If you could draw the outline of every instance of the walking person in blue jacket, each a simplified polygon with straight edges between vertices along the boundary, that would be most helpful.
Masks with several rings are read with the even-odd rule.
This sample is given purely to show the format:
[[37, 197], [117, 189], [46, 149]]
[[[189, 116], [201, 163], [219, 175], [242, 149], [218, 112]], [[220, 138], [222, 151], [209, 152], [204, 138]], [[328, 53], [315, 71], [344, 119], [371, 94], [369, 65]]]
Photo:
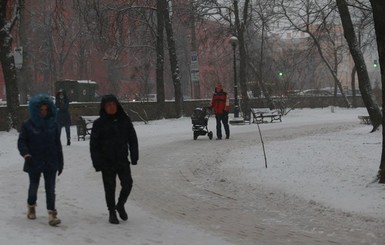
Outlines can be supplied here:
[[[115, 211], [117, 211], [122, 220], [127, 220], [128, 216], [125, 210], [124, 206], [130, 194], [132, 188], [133, 182], [131, 173], [130, 164], [136, 165], [139, 159], [138, 142], [136, 132], [130, 118], [125, 112], [115, 96], [113, 95], [106, 95], [102, 97], [100, 109], [100, 117], [94, 121], [91, 134], [90, 143], [90, 152], [93, 165], [96, 171], [101, 171], [105, 193], [105, 197], [109, 214], [109, 222], [112, 224], [120, 224]], [[121, 189], [117, 203], [115, 199], [116, 181], [117, 176], [120, 181]]]
[[49, 225], [55, 226], [62, 222], [57, 217], [57, 213], [55, 205], [55, 196], [56, 174], [61, 175], [63, 168], [63, 159], [62, 146], [60, 140], [59, 128], [56, 119], [56, 108], [50, 96], [44, 94], [40, 94], [31, 98], [29, 105], [29, 119], [23, 122], [18, 139], [18, 150], [25, 161], [23, 170], [29, 174], [29, 186], [27, 203], [28, 207], [27, 215], [28, 219], [36, 219], [36, 208], [38, 190], [41, 174], [44, 178], [46, 197], [46, 206], [48, 211], [49, 221]]

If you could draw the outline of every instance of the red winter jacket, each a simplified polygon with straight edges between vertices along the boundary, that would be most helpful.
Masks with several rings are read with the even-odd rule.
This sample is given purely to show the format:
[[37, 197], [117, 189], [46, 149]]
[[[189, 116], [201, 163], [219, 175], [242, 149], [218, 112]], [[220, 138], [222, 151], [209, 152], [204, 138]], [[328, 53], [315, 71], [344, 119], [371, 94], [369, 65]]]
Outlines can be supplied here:
[[212, 98], [211, 105], [210, 107], [212, 108], [215, 115], [221, 115], [225, 113], [228, 113], [230, 108], [229, 101], [229, 99], [226, 92], [225, 92], [222, 91], [214, 93], [214, 94]]

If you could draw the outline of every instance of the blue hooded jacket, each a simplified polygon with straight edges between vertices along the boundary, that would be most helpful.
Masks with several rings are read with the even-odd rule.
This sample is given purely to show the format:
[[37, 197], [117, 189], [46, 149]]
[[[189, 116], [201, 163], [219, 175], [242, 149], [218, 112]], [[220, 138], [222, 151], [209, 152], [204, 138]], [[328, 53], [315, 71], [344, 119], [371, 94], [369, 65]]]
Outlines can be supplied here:
[[[31, 155], [31, 161], [29, 161], [28, 166], [25, 166], [24, 171], [29, 172], [31, 171], [36, 172], [40, 172], [46, 170], [58, 171], [61, 172], [63, 168], [63, 156], [58, 125], [56, 121], [56, 108], [50, 96], [42, 93], [31, 98], [29, 105], [29, 114], [30, 118], [23, 123], [20, 132], [18, 140], [18, 149], [22, 157], [28, 154]], [[40, 116], [40, 108], [43, 104], [48, 106], [48, 115], [44, 118]]]

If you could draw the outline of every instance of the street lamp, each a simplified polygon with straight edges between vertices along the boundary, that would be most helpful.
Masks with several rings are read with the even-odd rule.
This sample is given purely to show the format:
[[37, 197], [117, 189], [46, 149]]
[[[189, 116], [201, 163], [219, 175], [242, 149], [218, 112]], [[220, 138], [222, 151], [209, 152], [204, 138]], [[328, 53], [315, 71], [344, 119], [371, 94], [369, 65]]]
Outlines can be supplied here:
[[234, 118], [238, 118], [239, 116], [239, 111], [238, 92], [237, 78], [236, 67], [236, 47], [238, 43], [238, 39], [235, 35], [230, 38], [230, 42], [232, 46], [233, 50], [233, 59], [234, 77]]

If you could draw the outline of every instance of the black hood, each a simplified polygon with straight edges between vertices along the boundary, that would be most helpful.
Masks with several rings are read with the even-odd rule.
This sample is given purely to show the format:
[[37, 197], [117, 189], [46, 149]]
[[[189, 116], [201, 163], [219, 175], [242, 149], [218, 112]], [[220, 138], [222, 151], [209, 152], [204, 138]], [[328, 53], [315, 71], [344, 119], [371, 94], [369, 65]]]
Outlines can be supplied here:
[[63, 99], [66, 103], [69, 102], [68, 97], [66, 91], [61, 89], [62, 90], [60, 90], [57, 92], [55, 97], [56, 101], [60, 101], [61, 100], [60, 95], [61, 94], [63, 95]]
[[110, 94], [108, 95], [104, 95], [101, 100], [100, 110], [99, 113], [100, 117], [104, 118], [111, 117], [106, 113], [104, 108], [107, 102], [115, 102], [117, 106], [117, 111], [116, 115], [113, 116], [117, 118], [127, 117], [127, 115], [124, 110], [120, 103], [116, 97], [115, 95]]
[[57, 98], [61, 95], [59, 94], [63, 94], [64, 98], [68, 99], [66, 98], [68, 97], [66, 91], [62, 89], [60, 89], [56, 94], [56, 98]]

